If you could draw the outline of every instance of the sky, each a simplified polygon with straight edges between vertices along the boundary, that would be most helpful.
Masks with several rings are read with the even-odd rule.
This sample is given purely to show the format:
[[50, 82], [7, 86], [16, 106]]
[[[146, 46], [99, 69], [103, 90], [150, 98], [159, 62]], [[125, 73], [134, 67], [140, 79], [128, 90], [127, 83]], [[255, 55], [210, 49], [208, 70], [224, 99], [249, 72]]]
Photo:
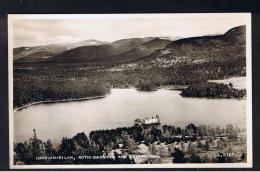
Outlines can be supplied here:
[[76, 42], [84, 40], [93, 39], [101, 41], [112, 42], [121, 39], [137, 37], [190, 37], [217, 34], [222, 34], [234, 27], [247, 24], [250, 18], [249, 14], [241, 13], [227, 13], [209, 14], [202, 14], [113, 14], [79, 15], [11, 15], [9, 21], [9, 30], [11, 27], [13, 40], [13, 47], [28, 46], [33, 46], [51, 44]]

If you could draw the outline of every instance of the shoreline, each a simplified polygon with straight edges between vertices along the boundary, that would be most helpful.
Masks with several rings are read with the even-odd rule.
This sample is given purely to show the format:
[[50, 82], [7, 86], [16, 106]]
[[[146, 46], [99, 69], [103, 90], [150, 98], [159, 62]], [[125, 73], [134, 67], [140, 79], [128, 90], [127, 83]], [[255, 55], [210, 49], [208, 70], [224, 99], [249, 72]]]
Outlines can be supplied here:
[[180, 94], [179, 94], [181, 97], [186, 98], [192, 98], [196, 99], [194, 98], [202, 99], [203, 98], [211, 100], [213, 99], [224, 100], [246, 100], [247, 96], [245, 96], [241, 98], [237, 98], [233, 97], [229, 98], [223, 97], [205, 97], [207, 96], [203, 97], [194, 97], [184, 96]]
[[[107, 95], [102, 95], [104, 96], [97, 96], [89, 97], [74, 99], [53, 100], [40, 101], [31, 103], [30, 103], [24, 106], [16, 108], [13, 109], [13, 112], [15, 112], [31, 106], [33, 105], [42, 104], [52, 103], [67, 102], [80, 101], [96, 99], [103, 98]], [[156, 91], [160, 89], [174, 90], [178, 91], [182, 91], [182, 90], [187, 88], [189, 86], [187, 85], [162, 85], [160, 86], [155, 89], [149, 91], [153, 92], [151, 91]], [[132, 86], [128, 86], [116, 87], [114, 88], [125, 89], [135, 89], [139, 91], [150, 92], [148, 91], [142, 90], [135, 87], [131, 85]], [[183, 98], [199, 98], [216, 99], [228, 99], [228, 98], [216, 97], [189, 97], [183, 96], [180, 94]], [[241, 100], [246, 99], [246, 95], [245, 97], [239, 98], [229, 98], [230, 99], [236, 99]], [[231, 77], [223, 79], [224, 80], [235, 78], [239, 78], [240, 76], [236, 77]], [[222, 80], [208, 80], [207, 82], [221, 81]], [[242, 77], [244, 77], [243, 75]], [[217, 83], [219, 82], [215, 82]]]
[[51, 100], [41, 101], [30, 103], [24, 106], [16, 108], [13, 109], [13, 112], [16, 112], [25, 108], [27, 108], [34, 105], [41, 104], [55, 103], [66, 102], [80, 101], [89, 100], [104, 98], [106, 96], [104, 95], [102, 96], [98, 96], [88, 97], [75, 99], [71, 99], [55, 100]]

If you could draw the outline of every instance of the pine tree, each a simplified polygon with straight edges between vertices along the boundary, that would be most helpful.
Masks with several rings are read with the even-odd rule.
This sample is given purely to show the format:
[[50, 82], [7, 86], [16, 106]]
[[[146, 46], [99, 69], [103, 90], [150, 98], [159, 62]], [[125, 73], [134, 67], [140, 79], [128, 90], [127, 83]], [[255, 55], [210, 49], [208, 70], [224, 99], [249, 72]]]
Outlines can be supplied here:
[[44, 145], [45, 145], [45, 152], [46, 156], [54, 156], [56, 153], [56, 151], [54, 147], [53, 146], [53, 145], [49, 139]]
[[29, 141], [29, 145], [33, 160], [32, 160], [34, 163], [36, 158], [44, 155], [45, 153], [45, 149], [42, 141], [37, 138], [36, 130], [34, 128], [33, 133], [34, 133], [33, 138], [32, 137]]

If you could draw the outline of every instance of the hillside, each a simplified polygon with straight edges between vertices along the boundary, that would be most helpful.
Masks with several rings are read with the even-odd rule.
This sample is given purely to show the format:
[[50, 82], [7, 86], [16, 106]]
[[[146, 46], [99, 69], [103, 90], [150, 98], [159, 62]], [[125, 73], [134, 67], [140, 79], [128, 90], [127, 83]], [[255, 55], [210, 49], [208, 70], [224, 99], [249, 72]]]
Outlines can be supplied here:
[[165, 47], [170, 41], [162, 39], [146, 38], [131, 38], [129, 39], [125, 39], [116, 41], [109, 44], [93, 46], [84, 46], [69, 50], [61, 53], [50, 58], [49, 61], [59, 63], [80, 63], [85, 62], [83, 63], [100, 64], [108, 64], [114, 63], [123, 62], [145, 56], [150, 54], [156, 50]]
[[141, 58], [137, 61], [130, 62], [133, 64], [128, 64], [129, 66], [146, 67], [150, 67], [154, 66], [165, 67], [174, 65], [179, 64], [193, 64], [209, 62], [213, 62], [228, 61], [240, 59], [245, 59], [246, 55], [246, 40], [245, 38], [246, 30], [245, 26], [240, 26], [231, 29], [222, 35], [210, 36], [206, 36], [187, 38], [177, 40], [172, 42], [168, 44], [165, 48], [157, 50], [150, 55]]
[[163, 67], [172, 66], [178, 64], [205, 63], [203, 62], [225, 61], [234, 59], [245, 59], [245, 26], [239, 26], [228, 30], [224, 35], [204, 36], [188, 38], [179, 39], [175, 41], [159, 38], [136, 38], [119, 40], [109, 44], [110, 48], [106, 50], [100, 49], [99, 52], [93, 53], [93, 48], [85, 47], [86, 51], [75, 52], [75, 50], [70, 50], [58, 55], [60, 59], [56, 59], [56, 62], [65, 62], [67, 61], [73, 63], [84, 62], [98, 65], [123, 63], [123, 68], [127, 68], [124, 64], [129, 64], [130, 66], [141, 67], [151, 67], [156, 66]]
[[80, 47], [70, 50], [64, 52], [55, 56], [52, 57], [48, 60], [59, 63], [72, 63], [87, 62], [91, 60], [101, 58], [99, 57], [110, 56], [116, 54], [117, 54], [117, 50], [113, 47], [109, 45], [99, 45], [95, 46], [84, 46]]
[[17, 62], [39, 62], [43, 61], [47, 62], [66, 63], [74, 63], [87, 62], [94, 59], [99, 60], [99, 57], [105, 57], [112, 56], [124, 53], [153, 39], [154, 38], [148, 37], [146, 38], [133, 38], [118, 40], [114, 42], [110, 43], [93, 40], [87, 40], [74, 43], [54, 44], [44, 46], [30, 47], [20, 47], [14, 49], [14, 60]]
[[141, 57], [143, 57], [151, 54], [155, 51], [159, 49], [162, 49], [166, 47], [166, 45], [170, 43], [171, 41], [163, 39], [157, 38], [154, 39], [145, 43], [125, 53], [119, 55], [119, 58], [123, 59], [125, 61], [137, 59]]
[[102, 45], [107, 43], [95, 40], [85, 40], [83, 41], [72, 43], [52, 44], [47, 45], [30, 47], [22, 47], [14, 48], [13, 51], [14, 57], [13, 57], [15, 61], [24, 62], [25, 62], [46, 61], [48, 57], [49, 58], [50, 57], [71, 49], [82, 46], [95, 45]]
[[155, 38], [151, 37], [148, 37], [146, 38], [135, 38], [123, 39], [115, 41], [110, 44], [111, 46], [117, 49], [118, 53], [119, 54], [129, 51], [134, 48], [141, 45], [146, 42], [150, 41], [151, 40]]
[[[29, 47], [25, 47], [15, 48], [13, 52], [14, 52], [14, 57], [13, 57], [15, 61], [33, 61], [37, 60], [41, 61], [42, 59], [43, 58], [41, 57], [46, 58], [46, 54], [48, 54], [48, 58], [49, 57], [62, 52], [66, 50], [67, 50], [67, 48], [66, 46], [58, 45], [47, 45], [45, 46], [41, 46]], [[39, 56], [39, 54], [42, 54], [42, 56]], [[36, 56], [33, 55], [35, 54]]]
[[105, 63], [105, 64], [120, 63], [132, 61], [137, 60], [142, 57], [152, 54], [155, 51], [160, 49], [165, 48], [165, 46], [171, 42], [171, 41], [165, 39], [155, 38], [138, 46], [124, 53], [114, 56], [105, 57], [98, 59], [93, 59], [92, 62]]
[[231, 58], [245, 57], [245, 26], [241, 26], [230, 29], [223, 35], [211, 36], [207, 36], [188, 38], [178, 40], [168, 44], [166, 48], [162, 50], [155, 53], [154, 55], [164, 56], [162, 55], [171, 56], [178, 56], [176, 57], [185, 56], [190, 58], [193, 60], [204, 60], [208, 61], [215, 60], [227, 60]]
[[106, 64], [131, 63], [135, 63], [135, 66], [144, 67], [154, 66], [165, 67], [178, 64], [211, 62], [245, 58], [245, 26], [239, 26], [228, 30], [224, 35], [206, 36], [184, 38], [172, 41], [164, 38], [146, 37], [148, 38], [136, 38], [122, 39], [111, 43], [107, 43], [94, 40], [88, 40], [70, 44], [62, 44], [33, 47], [22, 47], [14, 49], [14, 57], [15, 61], [26, 62], [36, 62], [43, 61], [59, 63], [87, 63], [100, 65]]

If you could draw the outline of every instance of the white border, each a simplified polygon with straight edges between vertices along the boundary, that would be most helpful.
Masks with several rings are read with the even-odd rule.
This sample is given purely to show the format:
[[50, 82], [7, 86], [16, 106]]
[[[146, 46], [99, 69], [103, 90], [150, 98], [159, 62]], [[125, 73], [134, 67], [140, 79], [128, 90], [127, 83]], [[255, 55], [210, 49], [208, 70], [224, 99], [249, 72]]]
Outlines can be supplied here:
[[[11, 169], [77, 169], [91, 169], [95, 168], [99, 169], [106, 168], [250, 168], [253, 166], [252, 161], [253, 154], [252, 149], [252, 67], [251, 60], [252, 56], [251, 45], [251, 13], [171, 13], [157, 14], [151, 13], [153, 14], [9, 14], [8, 17], [8, 73], [9, 95], [9, 165]], [[119, 18], [124, 17], [143, 17], [144, 15], [151, 17], [160, 17], [170, 15], [181, 17], [188, 17], [191, 15], [199, 15], [203, 16], [208, 17], [216, 15], [223, 15], [224, 18], [226, 14], [227, 15], [233, 15], [239, 17], [239, 15], [247, 18], [246, 29], [246, 62], [247, 84], [247, 149], [247, 163], [205, 163], [191, 164], [187, 163], [183, 164], [124, 164], [113, 165], [111, 164], [101, 165], [14, 165], [13, 162], [13, 43], [13, 20], [16, 19], [75, 19], [98, 18], [106, 18], [115, 17]]]

